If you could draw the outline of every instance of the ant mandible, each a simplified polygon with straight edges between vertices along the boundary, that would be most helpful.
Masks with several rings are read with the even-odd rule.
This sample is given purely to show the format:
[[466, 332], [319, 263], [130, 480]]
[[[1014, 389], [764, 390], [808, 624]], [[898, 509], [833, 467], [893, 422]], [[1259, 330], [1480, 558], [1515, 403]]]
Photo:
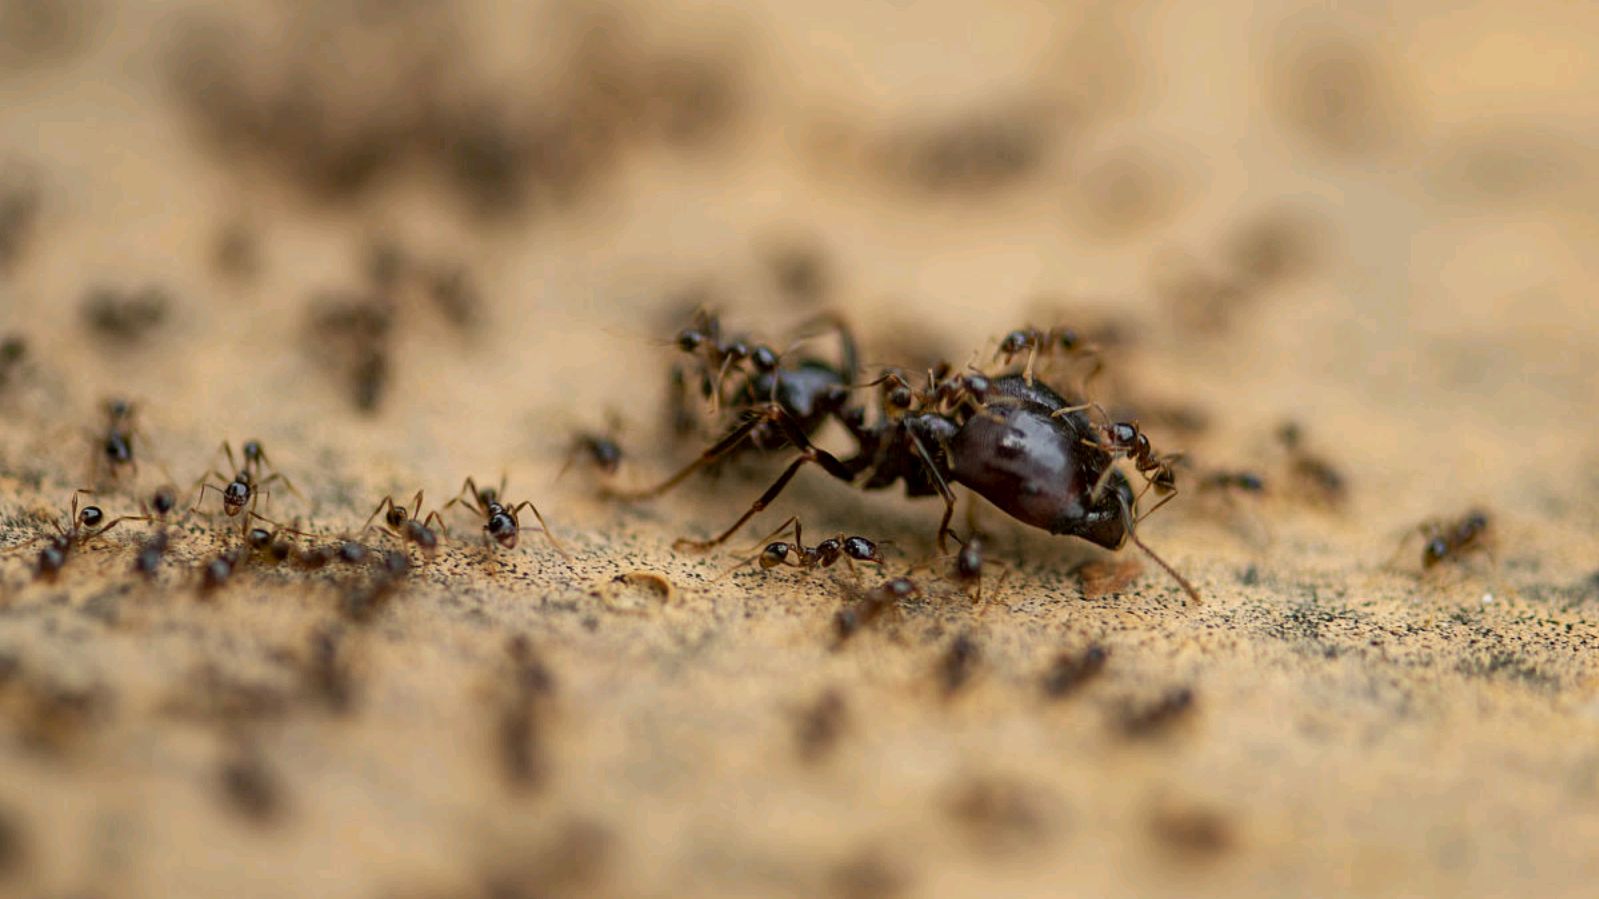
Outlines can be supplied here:
[[[467, 476], [459, 493], [447, 503], [444, 508], [449, 508], [457, 503], [461, 503], [474, 511], [483, 518], [485, 523], [483, 529], [486, 543], [491, 539], [507, 550], [512, 549], [517, 545], [520, 530], [518, 514], [524, 508], [531, 510], [541, 527], [526, 529], [541, 531], [557, 551], [570, 562], [570, 556], [555, 536], [532, 501], [527, 500], [510, 507], [505, 506], [500, 499], [506, 482], [503, 477], [498, 489], [490, 488], [478, 489], [473, 477]], [[463, 497], [470, 498], [463, 502]]]
[[363, 533], [369, 528], [379, 513], [387, 509], [384, 515], [384, 526], [379, 526], [380, 530], [394, 538], [414, 544], [425, 553], [431, 554], [437, 550], [439, 531], [447, 531], [439, 511], [431, 511], [421, 521], [417, 520], [423, 500], [423, 491], [418, 489], [411, 508], [395, 503], [393, 496], [385, 496], [361, 528]]
[[79, 509], [79, 496], [92, 492], [84, 488], [73, 492], [65, 529], [57, 520], [49, 522], [56, 534], [32, 539], [11, 549], [18, 550], [41, 540], [47, 540], [46, 546], [38, 552], [34, 568], [35, 579], [53, 580], [65, 565], [71, 552], [91, 539], [102, 535], [124, 521], [139, 518], [139, 516], [123, 516], [107, 521], [105, 512], [97, 505], [86, 505]]
[[[252, 512], [265, 487], [275, 482], [282, 482], [288, 490], [298, 496], [300, 494], [286, 476], [277, 471], [272, 465], [259, 441], [253, 439], [244, 443], [242, 449], [244, 460], [243, 468], [237, 465], [230, 443], [224, 440], [219, 448], [224, 452], [234, 473], [231, 480], [213, 469], [202, 476], [198, 484], [199, 492], [191, 512], [198, 509], [208, 488], [221, 494], [225, 515], [236, 518], [248, 503]], [[260, 477], [264, 468], [272, 468], [271, 474], [264, 478]], [[208, 480], [214, 478], [225, 486], [219, 487]]]

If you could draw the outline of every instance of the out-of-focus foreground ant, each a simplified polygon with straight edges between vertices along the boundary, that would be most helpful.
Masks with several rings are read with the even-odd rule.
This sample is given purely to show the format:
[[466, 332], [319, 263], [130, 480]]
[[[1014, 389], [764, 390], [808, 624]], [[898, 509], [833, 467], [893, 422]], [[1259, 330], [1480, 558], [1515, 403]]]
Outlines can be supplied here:
[[72, 494], [70, 510], [66, 518], [66, 527], [55, 521], [49, 522], [56, 534], [32, 539], [13, 547], [9, 551], [19, 550], [42, 540], [47, 541], [45, 547], [39, 551], [34, 568], [36, 579], [53, 580], [65, 565], [72, 551], [89, 540], [102, 535], [124, 521], [139, 518], [139, 516], [123, 516], [108, 520], [104, 511], [96, 505], [79, 506], [79, 496], [91, 492], [80, 488]]

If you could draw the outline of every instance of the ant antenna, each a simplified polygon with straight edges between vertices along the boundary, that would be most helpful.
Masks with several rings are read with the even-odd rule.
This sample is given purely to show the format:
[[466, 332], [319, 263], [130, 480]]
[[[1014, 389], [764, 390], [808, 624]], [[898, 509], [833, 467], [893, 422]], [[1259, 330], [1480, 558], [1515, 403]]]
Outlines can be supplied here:
[[1169, 574], [1185, 591], [1196, 605], [1203, 604], [1200, 595], [1190, 582], [1173, 567], [1158, 555], [1146, 544], [1139, 538], [1133, 530], [1129, 529], [1126, 533], [1138, 547]]

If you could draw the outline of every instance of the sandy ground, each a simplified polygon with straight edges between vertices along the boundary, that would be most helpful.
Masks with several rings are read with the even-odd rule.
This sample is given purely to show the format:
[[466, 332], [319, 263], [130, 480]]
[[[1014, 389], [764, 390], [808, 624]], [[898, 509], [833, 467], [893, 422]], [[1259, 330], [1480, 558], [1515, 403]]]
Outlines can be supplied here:
[[[26, 339], [26, 357], [0, 370], [0, 539], [10, 546], [43, 534], [78, 486], [120, 516], [169, 478], [186, 494], [222, 442], [259, 438], [302, 496], [275, 489], [266, 508], [332, 539], [353, 533], [385, 492], [442, 506], [469, 473], [537, 502], [572, 555], [569, 564], [535, 533], [511, 551], [483, 552], [470, 513], [447, 511], [454, 540], [364, 615], [351, 608], [381, 582], [371, 568], [250, 565], [202, 597], [197, 566], [238, 541], [215, 503], [173, 519], [169, 555], [151, 583], [130, 572], [151, 525], [132, 521], [75, 551], [54, 583], [32, 578], [38, 543], [4, 557], [0, 598], [0, 893], [19, 896], [1078, 895], [1589, 895], [1599, 871], [1599, 476], [1599, 305], [1593, 297], [1599, 217], [1597, 11], [1578, 4], [1406, 4], [1403, 10], [1200, 4], [945, 3], [683, 4], [597, 8], [565, 4], [33, 2], [0, 1], [0, 333]], [[620, 421], [621, 484], [650, 484], [695, 454], [665, 426], [670, 339], [703, 298], [732, 327], [780, 344], [820, 308], [844, 313], [872, 363], [989, 362], [996, 338], [1017, 324], [1077, 324], [1105, 344], [1100, 399], [1137, 412], [1158, 448], [1187, 453], [1183, 492], [1140, 529], [1205, 595], [1195, 606], [1156, 567], [975, 511], [992, 561], [981, 604], [928, 567], [939, 503], [857, 492], [810, 471], [724, 552], [676, 553], [673, 539], [719, 531], [778, 470], [753, 459], [646, 504], [607, 501], [590, 467], [561, 472], [572, 435]], [[838, 646], [832, 617], [881, 576], [728, 569], [790, 513], [812, 534], [867, 534], [924, 592]], [[1491, 514], [1488, 547], [1422, 572], [1418, 523], [1478, 507]], [[93, 468], [104, 397], [137, 401], [139, 471], [110, 481]], [[314, 323], [338, 293], [389, 299], [387, 332]], [[1256, 471], [1265, 495], [1198, 489], [1207, 473]], [[1333, 502], [1300, 474], [1309, 453], [1343, 477]], [[373, 273], [372, 246], [400, 247], [400, 274]], [[1095, 647], [1106, 654], [1096, 677], [1060, 673]], [[434, 273], [460, 270], [471, 290], [428, 290]], [[1273, 437], [1291, 419], [1305, 431], [1300, 456]], [[382, 383], [351, 374], [361, 361], [388, 366]]]

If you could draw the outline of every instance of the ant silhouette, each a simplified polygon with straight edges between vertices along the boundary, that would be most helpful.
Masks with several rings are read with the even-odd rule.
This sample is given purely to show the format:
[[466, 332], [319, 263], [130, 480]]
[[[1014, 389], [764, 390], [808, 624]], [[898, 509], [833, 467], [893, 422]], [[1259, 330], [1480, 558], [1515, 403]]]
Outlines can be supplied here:
[[[508, 508], [500, 499], [506, 483], [503, 476], [498, 488], [478, 488], [473, 477], [467, 476], [459, 493], [444, 506], [445, 510], [460, 502], [484, 519], [483, 529], [485, 545], [491, 540], [508, 550], [516, 547], [520, 530], [541, 531], [556, 550], [570, 563], [570, 556], [554, 535], [542, 515], [532, 501], [526, 500]], [[539, 523], [540, 528], [521, 528], [517, 514], [524, 508], [531, 510]]]
[[378, 528], [395, 539], [414, 544], [425, 553], [433, 554], [438, 546], [438, 535], [440, 531], [447, 533], [447, 529], [438, 510], [430, 512], [421, 521], [417, 520], [423, 500], [423, 490], [418, 490], [414, 497], [411, 509], [396, 503], [392, 496], [385, 496], [371, 514], [361, 529], [362, 534], [373, 526], [373, 520], [386, 509], [384, 524]]
[[[299, 492], [286, 476], [277, 471], [268, 458], [260, 442], [252, 439], [244, 443], [242, 449], [244, 464], [242, 468], [237, 465], [230, 443], [224, 440], [219, 448], [226, 456], [234, 473], [231, 480], [214, 469], [202, 476], [197, 485], [199, 492], [190, 512], [198, 510], [208, 488], [221, 494], [224, 512], [229, 517], [237, 517], [248, 503], [252, 514], [260, 495], [270, 493], [263, 488], [280, 481], [291, 493], [300, 496]], [[264, 478], [261, 476], [264, 469], [271, 469], [271, 474]], [[214, 478], [225, 486], [219, 487], [208, 478]]]
[[113, 480], [119, 478], [123, 468], [131, 469], [132, 475], [137, 476], [138, 468], [134, 450], [135, 436], [142, 438], [136, 423], [137, 408], [134, 404], [124, 399], [113, 398], [103, 401], [102, 407], [105, 417], [105, 424], [95, 440], [99, 445], [100, 452], [95, 458], [94, 476], [98, 476], [98, 466], [103, 464], [107, 472]]

